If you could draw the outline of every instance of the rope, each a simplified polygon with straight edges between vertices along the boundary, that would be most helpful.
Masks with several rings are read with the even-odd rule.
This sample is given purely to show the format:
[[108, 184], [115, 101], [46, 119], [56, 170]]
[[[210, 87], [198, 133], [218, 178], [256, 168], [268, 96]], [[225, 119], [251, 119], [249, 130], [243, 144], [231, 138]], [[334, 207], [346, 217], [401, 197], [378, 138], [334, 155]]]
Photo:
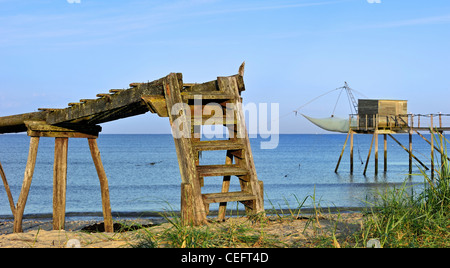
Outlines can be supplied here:
[[299, 107], [295, 110], [293, 111], [297, 116], [298, 111], [311, 103], [320, 98], [328, 94], [337, 90], [338, 90], [342, 88], [337, 88], [332, 90], [331, 90], [311, 100], [303, 105]]

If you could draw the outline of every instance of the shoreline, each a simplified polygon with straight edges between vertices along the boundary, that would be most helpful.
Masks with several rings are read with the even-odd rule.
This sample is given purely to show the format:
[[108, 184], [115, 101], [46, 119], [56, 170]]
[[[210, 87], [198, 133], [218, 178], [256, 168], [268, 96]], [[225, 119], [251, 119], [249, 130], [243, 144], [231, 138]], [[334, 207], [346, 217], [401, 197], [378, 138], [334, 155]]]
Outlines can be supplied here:
[[[173, 216], [180, 216], [180, 211], [147, 211], [125, 212], [113, 212], [112, 213], [113, 218], [126, 219], [153, 218], [164, 218], [164, 215]], [[312, 214], [314, 211], [319, 210], [328, 213], [340, 213], [359, 212], [363, 212], [370, 208], [366, 207], [328, 207], [312, 208], [306, 207], [300, 209], [301, 213], [306, 214]], [[68, 219], [76, 220], [80, 220], [98, 218], [99, 220], [103, 220], [103, 212], [68, 212], [65, 214], [67, 222]], [[50, 213], [35, 213], [31, 214], [23, 214], [23, 220], [52, 220], [54, 214]], [[298, 211], [298, 208], [292, 208], [284, 207], [286, 208], [270, 209], [266, 209], [264, 213], [271, 215], [287, 213], [290, 210]], [[227, 210], [227, 215], [240, 216], [245, 215], [245, 211]], [[14, 215], [0, 215], [0, 222], [3, 221], [14, 220]], [[218, 216], [218, 210], [211, 210], [207, 216]]]
[[[119, 223], [127, 224], [150, 225], [158, 225], [168, 222], [163, 215], [167, 215], [167, 217], [180, 216], [180, 211], [162, 212], [150, 211], [152, 212], [113, 212], [113, 221]], [[66, 212], [65, 231], [79, 231], [86, 227], [103, 223], [103, 216], [102, 212]], [[52, 218], [52, 214], [44, 213], [46, 214], [26, 214], [23, 218], [23, 233], [39, 230], [49, 231], [53, 231]], [[315, 211], [320, 210], [321, 213], [328, 214], [338, 214], [361, 213], [367, 210], [367, 207], [334, 207], [332, 208], [302, 208], [299, 213], [298, 209], [292, 209], [293, 213], [302, 216], [308, 216], [314, 214]], [[13, 234], [14, 219], [12, 215], [0, 215], [0, 235]], [[276, 209], [278, 210], [270, 209], [266, 210], [266, 216], [285, 215], [290, 215], [291, 212], [289, 208]], [[246, 216], [244, 211], [237, 212], [231, 210], [227, 212], [227, 218], [238, 217]], [[212, 218], [217, 217], [218, 211], [213, 209], [207, 217]]]

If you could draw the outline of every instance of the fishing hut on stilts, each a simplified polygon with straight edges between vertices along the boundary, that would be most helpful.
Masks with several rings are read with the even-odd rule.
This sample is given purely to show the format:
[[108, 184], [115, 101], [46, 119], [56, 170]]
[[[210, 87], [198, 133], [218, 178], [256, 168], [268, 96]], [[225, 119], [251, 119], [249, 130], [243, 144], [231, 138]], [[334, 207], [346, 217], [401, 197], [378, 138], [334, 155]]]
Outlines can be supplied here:
[[[40, 108], [38, 112], [0, 117], [0, 134], [8, 133], [25, 132], [30, 136], [29, 152], [21, 192], [15, 205], [3, 168], [0, 163], [0, 172], [14, 219], [14, 232], [22, 232], [22, 221], [35, 167], [39, 141], [41, 137], [55, 138], [55, 148], [53, 172], [53, 226], [55, 230], [64, 229], [67, 171], [67, 155], [69, 138], [86, 138], [99, 179], [105, 232], [113, 232], [113, 224], [107, 176], [101, 160], [97, 139], [101, 130], [100, 124], [107, 122], [150, 112], [169, 118], [172, 129], [181, 177], [181, 217], [184, 224], [201, 225], [207, 223], [210, 203], [219, 203], [218, 220], [225, 220], [227, 202], [240, 202], [244, 204], [248, 214], [264, 213], [263, 196], [263, 183], [258, 180], [245, 124], [241, 94], [245, 89], [243, 77], [244, 73], [244, 64], [242, 64], [237, 75], [221, 77], [207, 83], [183, 83], [182, 73], [172, 73], [158, 80], [146, 83], [132, 83], [128, 89], [111, 89], [108, 94], [97, 94], [97, 99], [84, 99], [79, 102], [71, 103], [65, 109]], [[216, 125], [223, 126], [228, 130], [229, 138], [225, 140], [201, 140], [201, 134], [203, 125]], [[224, 151], [224, 162], [211, 165], [200, 165], [199, 156], [202, 151]], [[201, 190], [207, 177], [222, 177], [222, 188], [216, 193], [203, 194]], [[232, 178], [236, 178], [242, 190], [234, 193], [229, 191]]]
[[[450, 117], [450, 114], [417, 114], [407, 113], [407, 100], [371, 99], [360, 99], [356, 100], [351, 90], [346, 81], [344, 86], [336, 89], [337, 90], [341, 89], [346, 91], [350, 102], [355, 113], [350, 114], [348, 119], [332, 117], [328, 118], [314, 118], [303, 115], [307, 119], [323, 129], [334, 132], [348, 133], [336, 166], [335, 171], [337, 173], [347, 145], [350, 140], [350, 173], [353, 174], [354, 170], [354, 134], [365, 134], [372, 135], [371, 143], [365, 164], [363, 175], [366, 175], [368, 166], [372, 153], [372, 148], [374, 151], [374, 173], [378, 176], [379, 168], [379, 135], [383, 135], [384, 155], [383, 153], [384, 165], [384, 172], [387, 172], [388, 161], [387, 142], [388, 136], [405, 151], [409, 156], [409, 174], [412, 174], [414, 160], [425, 170], [430, 170], [432, 179], [434, 177], [435, 167], [435, 152], [440, 153], [442, 158], [444, 155], [444, 149], [441, 141], [439, 149], [435, 144], [434, 136], [437, 135], [443, 137], [445, 131], [450, 131], [450, 124], [446, 124], [444, 119]], [[414, 133], [418, 135], [430, 145], [430, 168], [413, 154], [413, 137]], [[409, 134], [409, 143], [406, 148], [394, 135], [397, 134]], [[427, 139], [422, 133], [427, 132], [431, 133], [431, 138]]]

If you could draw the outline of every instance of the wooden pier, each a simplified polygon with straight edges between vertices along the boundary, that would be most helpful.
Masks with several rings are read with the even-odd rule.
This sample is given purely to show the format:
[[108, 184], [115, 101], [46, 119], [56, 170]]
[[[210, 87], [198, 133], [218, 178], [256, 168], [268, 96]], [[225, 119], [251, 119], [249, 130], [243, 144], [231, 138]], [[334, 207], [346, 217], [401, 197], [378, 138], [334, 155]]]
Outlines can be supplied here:
[[[383, 135], [384, 153], [384, 172], [387, 172], [387, 138], [389, 137], [409, 154], [409, 174], [412, 174], [413, 164], [414, 160], [425, 170], [431, 171], [431, 177], [434, 177], [435, 167], [435, 151], [443, 155], [442, 143], [439, 149], [435, 144], [434, 135], [442, 136], [445, 131], [450, 131], [450, 114], [397, 114], [393, 113], [385, 114], [379, 112], [369, 113], [360, 110], [359, 114], [352, 114], [349, 119], [350, 123], [350, 128], [335, 170], [337, 174], [348, 141], [350, 138], [350, 173], [354, 173], [354, 134], [366, 134], [373, 135], [367, 158], [365, 164], [364, 175], [366, 175], [368, 164], [374, 147], [375, 175], [378, 175], [379, 165], [379, 135]], [[413, 141], [412, 136], [417, 134], [430, 145], [430, 166], [428, 166], [413, 154]], [[408, 147], [401, 144], [399, 140], [395, 138], [394, 134], [409, 134], [409, 143]], [[430, 141], [421, 133], [428, 132], [432, 135]]]
[[[101, 131], [99, 124], [145, 113], [149, 111], [163, 117], [169, 117], [177, 153], [181, 179], [181, 213], [184, 224], [202, 225], [206, 223], [210, 203], [220, 203], [218, 220], [224, 220], [227, 202], [239, 201], [244, 204], [249, 214], [264, 212], [263, 197], [263, 183], [258, 181], [246, 128], [242, 106], [241, 92], [245, 90], [243, 78], [244, 63], [236, 76], [220, 77], [213, 81], [197, 84], [184, 84], [181, 73], [172, 73], [167, 76], [149, 83], [131, 83], [129, 89], [112, 89], [107, 93], [97, 94], [97, 99], [85, 99], [69, 104], [67, 108], [62, 109], [48, 108], [39, 108], [37, 112], [10, 116], [0, 117], [0, 134], [6, 133], [25, 132], [30, 136], [29, 152], [19, 201], [15, 204], [3, 169], [0, 163], [0, 172], [14, 219], [14, 232], [22, 232], [22, 219], [34, 171], [40, 137], [55, 137], [55, 145], [53, 183], [53, 226], [55, 230], [64, 229], [68, 142], [70, 138], [87, 138], [93, 161], [99, 178], [103, 213], [106, 232], [113, 232], [113, 227], [107, 176], [102, 163], [96, 139]], [[201, 127], [208, 124], [222, 125], [228, 129], [229, 140], [201, 140]], [[199, 165], [199, 154], [203, 151], [224, 151], [224, 162], [213, 165]], [[202, 194], [201, 190], [206, 177], [222, 177], [222, 188], [216, 193]], [[233, 177], [241, 186], [240, 192], [228, 192]]]

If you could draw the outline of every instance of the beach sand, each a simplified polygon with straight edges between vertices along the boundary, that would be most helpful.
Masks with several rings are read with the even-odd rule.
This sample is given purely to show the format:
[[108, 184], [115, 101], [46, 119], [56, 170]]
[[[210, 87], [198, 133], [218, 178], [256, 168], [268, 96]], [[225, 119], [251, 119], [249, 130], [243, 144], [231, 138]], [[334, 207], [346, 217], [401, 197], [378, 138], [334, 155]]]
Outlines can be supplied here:
[[[173, 226], [162, 219], [158, 220], [134, 219], [136, 220], [120, 221], [126, 226], [135, 224], [147, 227], [142, 229], [111, 233], [95, 232], [91, 233], [81, 230], [86, 227], [95, 228], [101, 221], [66, 221], [65, 230], [53, 231], [51, 220], [25, 220], [23, 224], [24, 233], [12, 233], [13, 225], [12, 221], [0, 221], [0, 248], [66, 248], [70, 239], [78, 239], [82, 248], [127, 248], [137, 244], [143, 232], [155, 234], [161, 233]], [[275, 216], [268, 217], [263, 223], [252, 223], [245, 217], [229, 218], [224, 222], [220, 223], [212, 221], [208, 226], [212, 231], [216, 228], [227, 228], [241, 224], [249, 224], [258, 233], [262, 233], [280, 242], [276, 247], [307, 247], [316, 236], [328, 236], [333, 232], [338, 236], [345, 236], [359, 230], [363, 217], [362, 213], [344, 213], [342, 214], [323, 214], [318, 218], [314, 218], [302, 216], [294, 219], [282, 220]], [[115, 227], [116, 231], [121, 227]]]

